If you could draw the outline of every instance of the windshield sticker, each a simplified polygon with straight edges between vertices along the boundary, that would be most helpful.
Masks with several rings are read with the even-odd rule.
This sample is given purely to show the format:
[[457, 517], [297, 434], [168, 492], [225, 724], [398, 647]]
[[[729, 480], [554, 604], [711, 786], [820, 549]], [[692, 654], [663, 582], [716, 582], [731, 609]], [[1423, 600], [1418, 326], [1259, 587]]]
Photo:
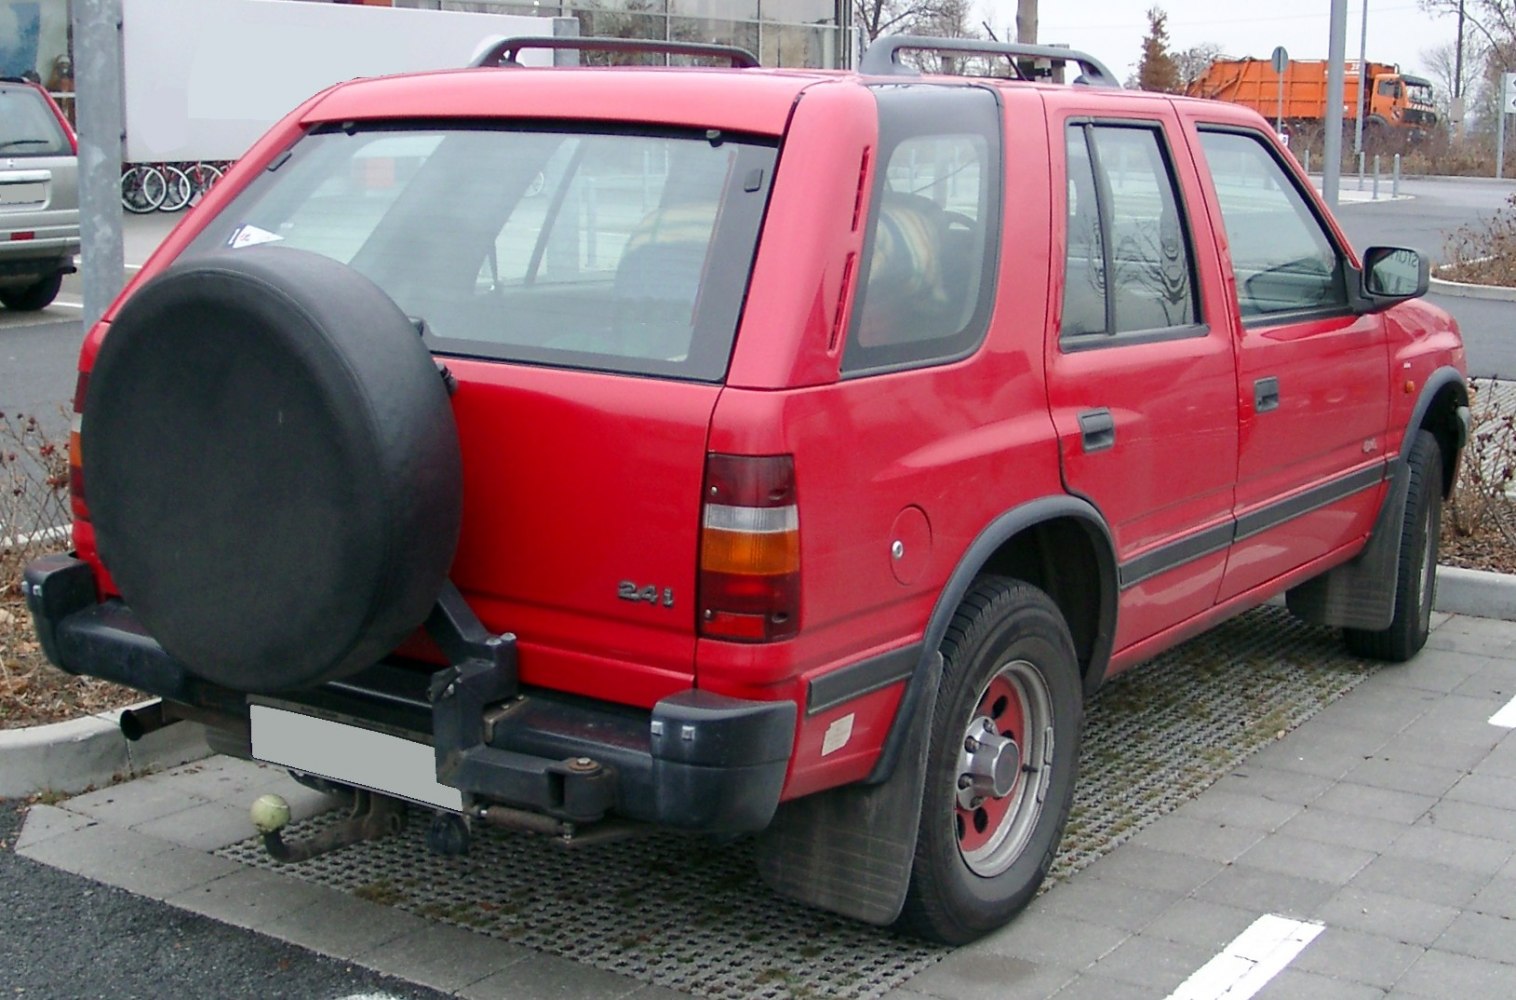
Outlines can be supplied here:
[[244, 225], [236, 230], [232, 235], [227, 244], [230, 248], [241, 248], [280, 241], [284, 239], [282, 236], [253, 225]]

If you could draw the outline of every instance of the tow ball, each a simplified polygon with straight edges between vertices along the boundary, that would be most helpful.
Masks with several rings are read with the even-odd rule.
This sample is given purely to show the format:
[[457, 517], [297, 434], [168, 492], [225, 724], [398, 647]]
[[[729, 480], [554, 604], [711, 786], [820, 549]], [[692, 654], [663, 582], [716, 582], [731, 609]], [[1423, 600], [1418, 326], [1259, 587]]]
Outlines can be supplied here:
[[355, 789], [353, 806], [348, 818], [334, 827], [303, 841], [287, 844], [280, 833], [289, 823], [291, 817], [289, 805], [283, 797], [273, 794], [262, 795], [253, 804], [250, 811], [252, 822], [262, 836], [264, 846], [270, 856], [282, 863], [293, 863], [307, 860], [340, 848], [361, 842], [380, 839], [398, 832], [404, 827], [406, 804], [397, 798]]

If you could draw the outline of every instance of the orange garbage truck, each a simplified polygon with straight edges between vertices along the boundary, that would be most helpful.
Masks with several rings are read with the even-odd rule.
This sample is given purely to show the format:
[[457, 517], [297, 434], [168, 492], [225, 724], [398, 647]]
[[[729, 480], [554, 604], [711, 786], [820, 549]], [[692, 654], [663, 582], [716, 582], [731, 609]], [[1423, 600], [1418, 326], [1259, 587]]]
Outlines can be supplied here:
[[[1328, 60], [1289, 60], [1284, 70], [1282, 107], [1280, 101], [1280, 76], [1267, 58], [1217, 59], [1186, 91], [1188, 95], [1242, 104], [1273, 120], [1278, 114], [1291, 131], [1304, 126], [1320, 129], [1326, 117]], [[1364, 129], [1365, 139], [1399, 137], [1412, 142], [1421, 140], [1437, 123], [1432, 84], [1423, 78], [1401, 73], [1395, 64], [1369, 62], [1362, 67], [1356, 59], [1346, 62], [1344, 80], [1344, 122], [1352, 124], [1360, 110], [1360, 84], [1367, 78], [1369, 88]]]

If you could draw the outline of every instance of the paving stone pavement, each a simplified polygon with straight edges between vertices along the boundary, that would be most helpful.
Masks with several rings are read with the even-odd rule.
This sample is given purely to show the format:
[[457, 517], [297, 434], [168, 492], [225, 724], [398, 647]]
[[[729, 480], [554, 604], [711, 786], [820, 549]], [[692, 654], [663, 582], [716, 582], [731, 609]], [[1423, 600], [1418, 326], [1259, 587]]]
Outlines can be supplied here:
[[[1502, 998], [1516, 995], [1516, 732], [1489, 719], [1516, 698], [1516, 622], [1441, 616], [1426, 651], [1409, 664], [1378, 670], [1354, 690], [1084, 871], [1039, 897], [1012, 925], [945, 958], [887, 994], [888, 1000], [1166, 997], [1266, 914], [1322, 925], [1321, 931], [1255, 995], [1261, 998]], [[288, 797], [298, 819], [329, 804], [272, 767], [214, 758], [32, 810], [15, 850], [26, 857], [461, 997], [673, 997], [676, 992], [494, 939], [207, 852], [247, 837], [246, 805], [265, 790]]]

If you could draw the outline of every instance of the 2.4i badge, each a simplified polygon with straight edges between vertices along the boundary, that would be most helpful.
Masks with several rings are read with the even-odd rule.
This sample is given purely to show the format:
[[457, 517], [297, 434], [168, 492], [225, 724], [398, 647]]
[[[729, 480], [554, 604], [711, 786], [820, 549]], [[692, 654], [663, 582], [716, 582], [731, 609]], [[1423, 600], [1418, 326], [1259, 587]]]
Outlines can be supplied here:
[[632, 581], [621, 581], [618, 585], [618, 597], [623, 600], [635, 602], [644, 602], [669, 608], [674, 607], [674, 594], [671, 587], [660, 588], [654, 585], [640, 586]]

